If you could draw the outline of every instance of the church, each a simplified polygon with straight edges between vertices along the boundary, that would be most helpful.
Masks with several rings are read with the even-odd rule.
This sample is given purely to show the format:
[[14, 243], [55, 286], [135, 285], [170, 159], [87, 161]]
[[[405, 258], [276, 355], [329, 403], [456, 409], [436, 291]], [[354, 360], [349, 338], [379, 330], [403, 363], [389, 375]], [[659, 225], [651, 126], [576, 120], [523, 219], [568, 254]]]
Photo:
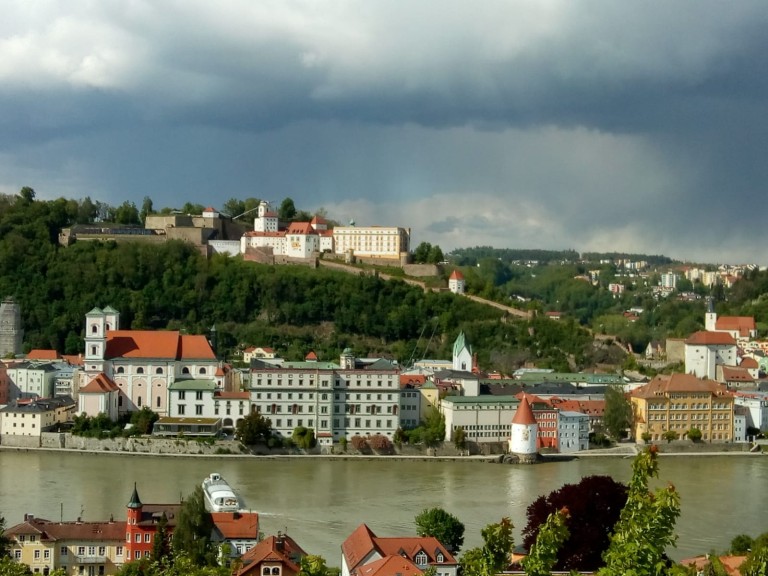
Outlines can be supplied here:
[[173, 331], [120, 330], [120, 313], [109, 305], [103, 309], [95, 308], [85, 315], [85, 352], [80, 384], [82, 389], [102, 373], [118, 387], [118, 410], [120, 414], [148, 407], [160, 415], [168, 415], [168, 387], [175, 382], [185, 380], [202, 380], [213, 381], [216, 389], [224, 390], [229, 389], [228, 372], [223, 369], [206, 337], [202, 335], [188, 335]]

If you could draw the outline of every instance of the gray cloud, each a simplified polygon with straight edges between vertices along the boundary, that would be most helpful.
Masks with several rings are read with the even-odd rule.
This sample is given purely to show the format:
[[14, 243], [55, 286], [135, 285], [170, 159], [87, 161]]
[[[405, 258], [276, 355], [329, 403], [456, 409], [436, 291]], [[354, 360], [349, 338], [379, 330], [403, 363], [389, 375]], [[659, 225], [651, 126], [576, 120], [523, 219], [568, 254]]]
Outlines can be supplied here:
[[725, 9], [719, 2], [485, 2], [480, 5], [452, 2], [226, 2], [214, 4], [200, 0], [177, 4], [144, 1], [116, 4], [10, 2], [0, 27], [0, 190], [11, 192], [30, 184], [44, 197], [89, 195], [112, 202], [151, 196], [157, 205], [177, 205], [189, 199], [210, 205], [234, 196], [293, 197], [301, 208], [327, 207], [332, 216], [366, 223], [411, 225], [414, 237], [447, 246], [484, 245], [641, 251], [705, 260], [768, 261], [759, 247], [766, 242], [759, 213], [768, 172], [761, 153], [766, 139], [766, 12], [762, 2], [741, 2]]

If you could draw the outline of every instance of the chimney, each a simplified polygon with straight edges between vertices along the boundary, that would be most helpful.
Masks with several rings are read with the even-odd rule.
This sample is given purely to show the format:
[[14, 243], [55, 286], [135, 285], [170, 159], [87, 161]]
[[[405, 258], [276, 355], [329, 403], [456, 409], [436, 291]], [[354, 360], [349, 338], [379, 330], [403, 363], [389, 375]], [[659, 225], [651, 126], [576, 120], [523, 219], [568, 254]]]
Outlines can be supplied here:
[[32, 514], [24, 514], [24, 521], [30, 521], [34, 520], [34, 515]]

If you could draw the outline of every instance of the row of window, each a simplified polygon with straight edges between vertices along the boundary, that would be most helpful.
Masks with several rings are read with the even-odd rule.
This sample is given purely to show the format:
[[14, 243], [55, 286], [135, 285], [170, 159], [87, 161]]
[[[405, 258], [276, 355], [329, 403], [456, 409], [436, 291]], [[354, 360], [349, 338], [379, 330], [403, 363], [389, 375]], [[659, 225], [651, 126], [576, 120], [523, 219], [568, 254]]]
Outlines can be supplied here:
[[[334, 384], [336, 388], [349, 387], [351, 386], [362, 387], [364, 383], [359, 379], [354, 380], [356, 381], [336, 379]], [[390, 388], [399, 387], [399, 380], [391, 379], [386, 379], [386, 387], [381, 379], [376, 380], [376, 386], [380, 388], [385, 387]], [[265, 378], [258, 376], [254, 383], [252, 379], [252, 385], [259, 386], [273, 386], [273, 379], [269, 377]], [[282, 379], [277, 377], [274, 385], [279, 386], [283, 386]], [[372, 387], [372, 382], [370, 379], [365, 382], [365, 387]], [[328, 387], [328, 381], [324, 380], [321, 383], [321, 387]], [[293, 380], [289, 378], [287, 381], [287, 386], [293, 386]], [[303, 379], [298, 379], [298, 386], [304, 386]], [[314, 387], [314, 380], [309, 380], [308, 387]]]

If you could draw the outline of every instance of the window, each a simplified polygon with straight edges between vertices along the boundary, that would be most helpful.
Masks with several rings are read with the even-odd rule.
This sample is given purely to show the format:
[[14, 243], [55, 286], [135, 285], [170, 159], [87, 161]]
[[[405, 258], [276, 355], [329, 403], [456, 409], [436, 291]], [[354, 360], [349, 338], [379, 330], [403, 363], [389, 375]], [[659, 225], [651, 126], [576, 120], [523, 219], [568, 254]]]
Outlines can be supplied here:
[[425, 553], [422, 551], [417, 554], [415, 558], [416, 563], [418, 566], [422, 566], [426, 565], [427, 561], [427, 557]]
[[51, 550], [48, 549], [44, 550], [43, 558], [47, 560], [48, 559], [50, 559], [50, 551]]
[[181, 400], [185, 400], [185, 391], [179, 391], [178, 394], [178, 399]]
[[183, 367], [182, 370], [182, 374], [189, 374], [190, 372], [188, 367]]
[[142, 367], [138, 367], [136, 371], [138, 375], [139, 374], [144, 374], [144, 368]]
[[141, 558], [141, 552], [137, 550], [134, 554], [134, 558], [137, 559], [137, 560]]
[[161, 398], [162, 397], [158, 396], [156, 398], [156, 407], [161, 407]]
[[203, 413], [203, 405], [196, 405], [195, 408], [195, 414], [198, 415], [202, 415]]
[[123, 374], [125, 372], [124, 367], [121, 366], [117, 368], [116, 373], [119, 374]]
[[18, 561], [19, 560], [21, 559], [21, 550], [18, 550], [18, 549], [14, 551], [14, 559]]
[[66, 546], [61, 546], [60, 549], [60, 555], [63, 556], [68, 556], [68, 547]]
[[269, 576], [270, 572], [270, 568], [268, 567], [264, 567], [262, 571], [262, 574], [265, 576]]
[[184, 414], [185, 416], [185, 405], [178, 405], [178, 414], [183, 416]]
[[199, 374], [204, 375], [206, 374], [206, 369], [203, 367], [202, 366], [199, 370]]
[[272, 570], [272, 575], [274, 575], [276, 576], [280, 574], [280, 568], [278, 567], [273, 567]]
[[142, 406], [142, 399], [143, 398], [139, 397], [137, 402], [137, 406], [140, 407]]
[[40, 550], [34, 550], [34, 558], [35, 560], [39, 560], [40, 558]]
[[100, 546], [98, 550], [98, 555], [101, 556], [105, 556], [106, 552], [106, 548], [104, 546]]
[[127, 532], [126, 535], [126, 542], [130, 542], [131, 540], [130, 535], [131, 534]]
[[116, 549], [116, 555], [118, 556], [122, 556], [123, 554], [123, 546], [117, 546]]
[[88, 549], [88, 555], [90, 556], [94, 556], [96, 552], [96, 547], [94, 546], [89, 546]]
[[201, 391], [196, 391], [196, 400], [202, 400], [203, 398], [203, 392]]
[[136, 535], [135, 533], [135, 541], [136, 543], [140, 543], [141, 541], [141, 534], [137, 533]]
[[144, 541], [145, 543], [149, 543], [150, 541], [150, 537], [151, 537], [150, 533], [145, 533], [144, 536]]

